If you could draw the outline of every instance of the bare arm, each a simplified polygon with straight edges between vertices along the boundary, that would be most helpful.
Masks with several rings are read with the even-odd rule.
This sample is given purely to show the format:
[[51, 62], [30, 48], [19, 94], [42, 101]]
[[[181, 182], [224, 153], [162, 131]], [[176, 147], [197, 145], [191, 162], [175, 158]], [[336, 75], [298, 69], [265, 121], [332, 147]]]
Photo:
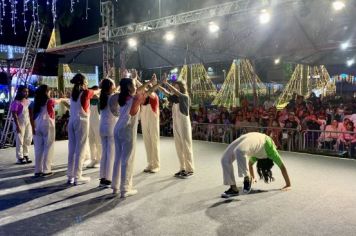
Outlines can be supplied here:
[[35, 135], [35, 127], [34, 116], [33, 109], [29, 109], [30, 123], [31, 123], [32, 131], [33, 135]]
[[249, 163], [248, 162], [250, 176], [255, 183], [256, 181], [254, 173], [253, 164], [250, 160]]
[[165, 82], [165, 84], [169, 89], [170, 90], [171, 90], [175, 95], [180, 96], [184, 94], [182, 93], [177, 89], [173, 86], [167, 82]]
[[159, 90], [163, 93], [166, 95], [164, 96], [168, 96], [167, 97], [172, 95], [170, 92], [161, 86], [159, 86]]
[[282, 166], [280, 168], [283, 176], [286, 183], [286, 185], [281, 189], [284, 190], [289, 190], [291, 186], [291, 185], [288, 173], [286, 168], [283, 163]]
[[18, 120], [18, 116], [16, 112], [12, 112], [13, 119], [15, 123], [16, 127], [16, 129], [17, 133], [21, 133], [21, 131]]

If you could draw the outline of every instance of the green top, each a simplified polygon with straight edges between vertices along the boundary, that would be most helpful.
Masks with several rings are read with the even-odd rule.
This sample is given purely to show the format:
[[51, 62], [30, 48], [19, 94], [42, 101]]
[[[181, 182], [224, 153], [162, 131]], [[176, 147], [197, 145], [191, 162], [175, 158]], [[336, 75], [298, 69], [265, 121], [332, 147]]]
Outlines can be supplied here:
[[[267, 154], [267, 158], [271, 159], [280, 169], [283, 164], [283, 163], [279, 154], [273, 141], [269, 136], [267, 139], [266, 137], [266, 142], [264, 146]], [[253, 164], [257, 162], [258, 158], [256, 157], [251, 157], [250, 160], [251, 163]]]

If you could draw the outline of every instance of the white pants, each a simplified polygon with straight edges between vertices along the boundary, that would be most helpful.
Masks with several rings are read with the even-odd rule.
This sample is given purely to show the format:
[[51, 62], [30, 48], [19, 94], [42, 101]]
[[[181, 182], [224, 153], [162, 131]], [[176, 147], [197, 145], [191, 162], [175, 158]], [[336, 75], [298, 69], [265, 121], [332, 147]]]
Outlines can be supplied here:
[[115, 155], [115, 151], [114, 136], [101, 136], [102, 152], [100, 168], [100, 178], [104, 178], [110, 181], [111, 181], [113, 172], [113, 166]]
[[232, 152], [227, 151], [229, 152], [225, 152], [221, 160], [222, 167], [223, 171], [223, 184], [226, 185], [236, 185], [236, 184], [233, 167], [233, 163], [236, 159], [237, 161], [238, 175], [240, 178], [250, 175], [248, 173], [248, 156], [243, 153], [238, 151]]
[[68, 139], [69, 137], [68, 146], [68, 169], [67, 173], [68, 179], [74, 178], [77, 179], [82, 176], [82, 171], [83, 161], [85, 157], [88, 152], [87, 147], [89, 129], [88, 120], [83, 118], [76, 120], [70, 120], [68, 124]]
[[146, 150], [148, 166], [149, 169], [159, 169], [160, 167], [160, 163], [159, 148], [160, 144], [159, 135], [159, 125], [157, 120], [147, 121], [145, 121], [141, 119], [142, 129], [143, 138]]
[[89, 138], [90, 152], [90, 156], [91, 160], [97, 162], [98, 164], [101, 158], [102, 149], [100, 136], [99, 131], [99, 122], [96, 127], [93, 127], [91, 123], [91, 125], [89, 129]]
[[115, 127], [114, 135], [115, 143], [115, 159], [113, 171], [112, 184], [112, 189], [120, 189], [121, 192], [127, 192], [132, 188], [133, 168], [135, 152], [135, 147], [134, 143], [136, 142], [135, 137], [133, 133], [133, 127], [129, 126], [125, 126], [127, 127], [119, 128]]
[[49, 173], [51, 172], [51, 168], [53, 157], [54, 151], [55, 133], [55, 129], [56, 128], [43, 125], [36, 128], [36, 135], [34, 135], [35, 158], [35, 173]]
[[29, 122], [25, 124], [18, 124], [20, 125], [21, 133], [17, 133], [16, 131], [16, 127], [14, 124], [14, 129], [16, 137], [16, 157], [17, 159], [21, 159], [25, 157], [23, 156], [29, 156], [29, 146], [31, 145], [32, 139], [32, 130], [31, 125]]
[[189, 119], [189, 117], [183, 117], [185, 118], [180, 117], [183, 119], [175, 120], [174, 119], [173, 130], [174, 138], [176, 149], [180, 164], [180, 170], [184, 170], [188, 172], [194, 172], [193, 154], [192, 145], [192, 136], [191, 127]]

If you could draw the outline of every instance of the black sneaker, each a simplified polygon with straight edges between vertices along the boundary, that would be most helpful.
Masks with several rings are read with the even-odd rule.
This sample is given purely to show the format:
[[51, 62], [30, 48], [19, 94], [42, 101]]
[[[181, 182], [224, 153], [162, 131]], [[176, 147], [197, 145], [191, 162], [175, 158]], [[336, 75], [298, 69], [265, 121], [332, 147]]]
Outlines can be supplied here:
[[36, 173], [35, 172], [34, 177], [40, 177], [44, 174], [40, 172], [41, 173]]
[[53, 172], [49, 172], [48, 173], [44, 173], [43, 172], [42, 177], [48, 177], [53, 175]]
[[179, 176], [182, 178], [186, 179], [192, 177], [194, 174], [194, 172], [184, 172]]
[[26, 160], [23, 158], [19, 159], [18, 159], [16, 163], [17, 164], [21, 164], [19, 165], [26, 164], [27, 164]]
[[104, 187], [109, 188], [111, 187], [111, 183], [113, 183], [109, 180], [105, 179], [104, 183]]
[[99, 187], [106, 187], [106, 179], [105, 178], [101, 178], [100, 180]]
[[184, 173], [185, 175], [185, 170], [182, 170], [174, 174], [174, 177], [181, 177]]
[[32, 163], [32, 161], [28, 156], [24, 156], [24, 158], [27, 164], [28, 164]]
[[230, 188], [222, 194], [221, 195], [222, 198], [228, 198], [232, 197], [237, 196], [239, 195], [239, 191], [237, 191], [233, 190], [230, 186]]
[[250, 177], [249, 176], [245, 176], [244, 178], [243, 187], [243, 192], [247, 194], [250, 193], [251, 189], [252, 182]]

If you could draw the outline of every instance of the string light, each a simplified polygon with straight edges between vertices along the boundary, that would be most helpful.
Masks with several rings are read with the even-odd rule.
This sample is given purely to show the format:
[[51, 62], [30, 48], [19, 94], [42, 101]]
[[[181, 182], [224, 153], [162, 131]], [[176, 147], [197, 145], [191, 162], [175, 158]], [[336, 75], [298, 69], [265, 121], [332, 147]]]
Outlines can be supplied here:
[[[22, 21], [25, 33], [28, 31], [28, 25], [31, 21], [36, 24], [40, 24], [40, 20], [39, 13], [41, 5], [44, 5], [43, 9], [51, 10], [52, 15], [53, 19], [53, 24], [55, 25], [57, 18], [57, 6], [58, 0], [48, 0], [44, 1], [36, 0], [21, 0], [23, 1], [15, 0], [0, 0], [0, 35], [4, 34], [3, 33], [3, 25], [5, 21], [5, 16], [11, 17], [11, 26], [15, 35], [17, 34], [17, 26], [16, 22], [18, 21], [18, 17], [20, 17]], [[70, 12], [73, 12], [76, 4], [80, 3], [80, 0], [70, 0]], [[88, 20], [88, 13], [90, 9], [89, 6], [89, 0], [86, 0], [86, 6], [85, 19]], [[21, 12], [18, 11], [18, 7], [19, 4], [23, 5], [19, 9], [21, 9]], [[32, 14], [32, 20], [29, 19], [29, 14], [33, 13]], [[18, 13], [21, 13], [24, 16], [18, 16]], [[9, 7], [6, 7], [8, 3]], [[30, 12], [32, 7], [32, 12]]]

